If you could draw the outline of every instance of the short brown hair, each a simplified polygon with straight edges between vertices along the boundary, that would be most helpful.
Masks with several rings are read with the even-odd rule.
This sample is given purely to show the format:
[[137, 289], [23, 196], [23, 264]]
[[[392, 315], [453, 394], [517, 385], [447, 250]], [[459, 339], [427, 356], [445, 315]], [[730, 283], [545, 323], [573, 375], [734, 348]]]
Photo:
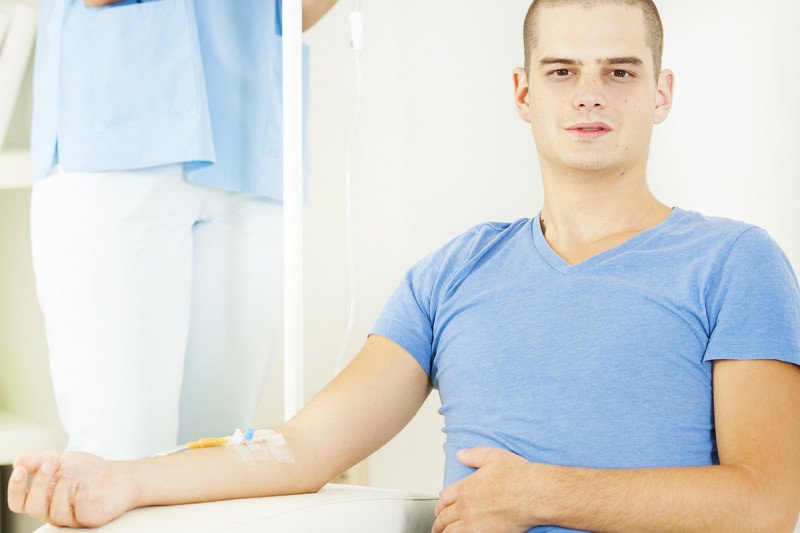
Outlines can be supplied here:
[[652, 51], [656, 78], [660, 73], [663, 49], [663, 28], [660, 16], [657, 8], [652, 0], [533, 0], [525, 19], [523, 32], [525, 51], [525, 69], [529, 74], [531, 50], [536, 46], [537, 36], [535, 24], [538, 12], [545, 7], [564, 5], [578, 5], [587, 9], [604, 4], [618, 4], [642, 8], [646, 24], [648, 43]]

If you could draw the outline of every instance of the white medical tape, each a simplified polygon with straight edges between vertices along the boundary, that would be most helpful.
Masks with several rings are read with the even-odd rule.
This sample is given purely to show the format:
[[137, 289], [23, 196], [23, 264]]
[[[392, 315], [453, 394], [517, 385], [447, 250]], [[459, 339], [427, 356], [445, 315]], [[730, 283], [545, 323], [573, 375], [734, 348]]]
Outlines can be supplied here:
[[281, 463], [294, 463], [294, 458], [284, 437], [279, 433], [271, 429], [259, 430], [254, 432], [252, 439], [246, 441], [240, 437], [238, 431], [230, 438], [230, 442], [224, 446], [233, 449], [236, 453], [238, 458], [243, 462], [266, 461], [275, 461]]

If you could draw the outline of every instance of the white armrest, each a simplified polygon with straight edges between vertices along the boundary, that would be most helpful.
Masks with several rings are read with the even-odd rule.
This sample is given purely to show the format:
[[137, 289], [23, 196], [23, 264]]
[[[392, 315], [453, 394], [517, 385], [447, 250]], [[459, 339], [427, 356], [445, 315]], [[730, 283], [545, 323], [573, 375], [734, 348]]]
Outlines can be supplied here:
[[[438, 497], [431, 495], [404, 491], [347, 485], [328, 484], [319, 493], [234, 500], [196, 504], [144, 508], [131, 511], [108, 525], [93, 531], [105, 533], [176, 532], [300, 532], [323, 531], [327, 533], [418, 533], [429, 533], [434, 520], [434, 508]], [[37, 533], [59, 533], [63, 530], [47, 525], [38, 529]]]

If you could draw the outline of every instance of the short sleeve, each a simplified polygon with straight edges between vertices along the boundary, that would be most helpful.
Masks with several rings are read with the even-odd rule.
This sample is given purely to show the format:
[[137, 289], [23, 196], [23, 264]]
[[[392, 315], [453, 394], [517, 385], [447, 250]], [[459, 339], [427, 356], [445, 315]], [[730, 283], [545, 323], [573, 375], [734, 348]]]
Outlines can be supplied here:
[[706, 307], [709, 319], [710, 335], [703, 361], [722, 359], [771, 359], [800, 364], [800, 293], [796, 276], [786, 256], [774, 240], [762, 228], [750, 227], [741, 233], [731, 246], [729, 252], [720, 266], [711, 276], [706, 295]]
[[369, 334], [378, 334], [390, 339], [398, 344], [414, 357], [430, 377], [432, 369], [432, 318], [429, 312], [431, 288], [430, 278], [423, 264], [417, 264], [409, 270], [390, 297]]
[[410, 268], [387, 302], [369, 333], [386, 337], [397, 343], [414, 357], [431, 378], [434, 355], [434, 322], [440, 297], [445, 291], [453, 277], [464, 264], [473, 252], [479, 235], [479, 226], [456, 237], [441, 248], [425, 257]]

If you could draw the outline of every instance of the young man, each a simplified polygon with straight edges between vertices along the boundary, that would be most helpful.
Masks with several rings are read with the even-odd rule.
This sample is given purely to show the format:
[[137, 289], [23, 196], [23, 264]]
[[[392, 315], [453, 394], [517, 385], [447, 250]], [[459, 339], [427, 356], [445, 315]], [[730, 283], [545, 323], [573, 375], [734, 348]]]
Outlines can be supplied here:
[[287, 440], [295, 461], [242, 463], [230, 449], [216, 448], [133, 462], [107, 462], [86, 454], [40, 453], [18, 458], [9, 487], [10, 508], [59, 525], [100, 525], [134, 507], [313, 491], [384, 444], [411, 419], [433, 387], [439, 390], [446, 423], [446, 485], [437, 508], [434, 532], [556, 530], [791, 531], [800, 510], [800, 385], [800, 293], [792, 268], [776, 244], [759, 227], [664, 206], [648, 190], [645, 173], [652, 125], [667, 118], [673, 91], [673, 73], [660, 70], [661, 25], [651, 0], [536, 0], [526, 20], [526, 68], [514, 72], [518, 113], [531, 124], [542, 168], [545, 202], [539, 216], [509, 224], [480, 224], [415, 265], [394, 293], [357, 358], [294, 419], [276, 428]]

